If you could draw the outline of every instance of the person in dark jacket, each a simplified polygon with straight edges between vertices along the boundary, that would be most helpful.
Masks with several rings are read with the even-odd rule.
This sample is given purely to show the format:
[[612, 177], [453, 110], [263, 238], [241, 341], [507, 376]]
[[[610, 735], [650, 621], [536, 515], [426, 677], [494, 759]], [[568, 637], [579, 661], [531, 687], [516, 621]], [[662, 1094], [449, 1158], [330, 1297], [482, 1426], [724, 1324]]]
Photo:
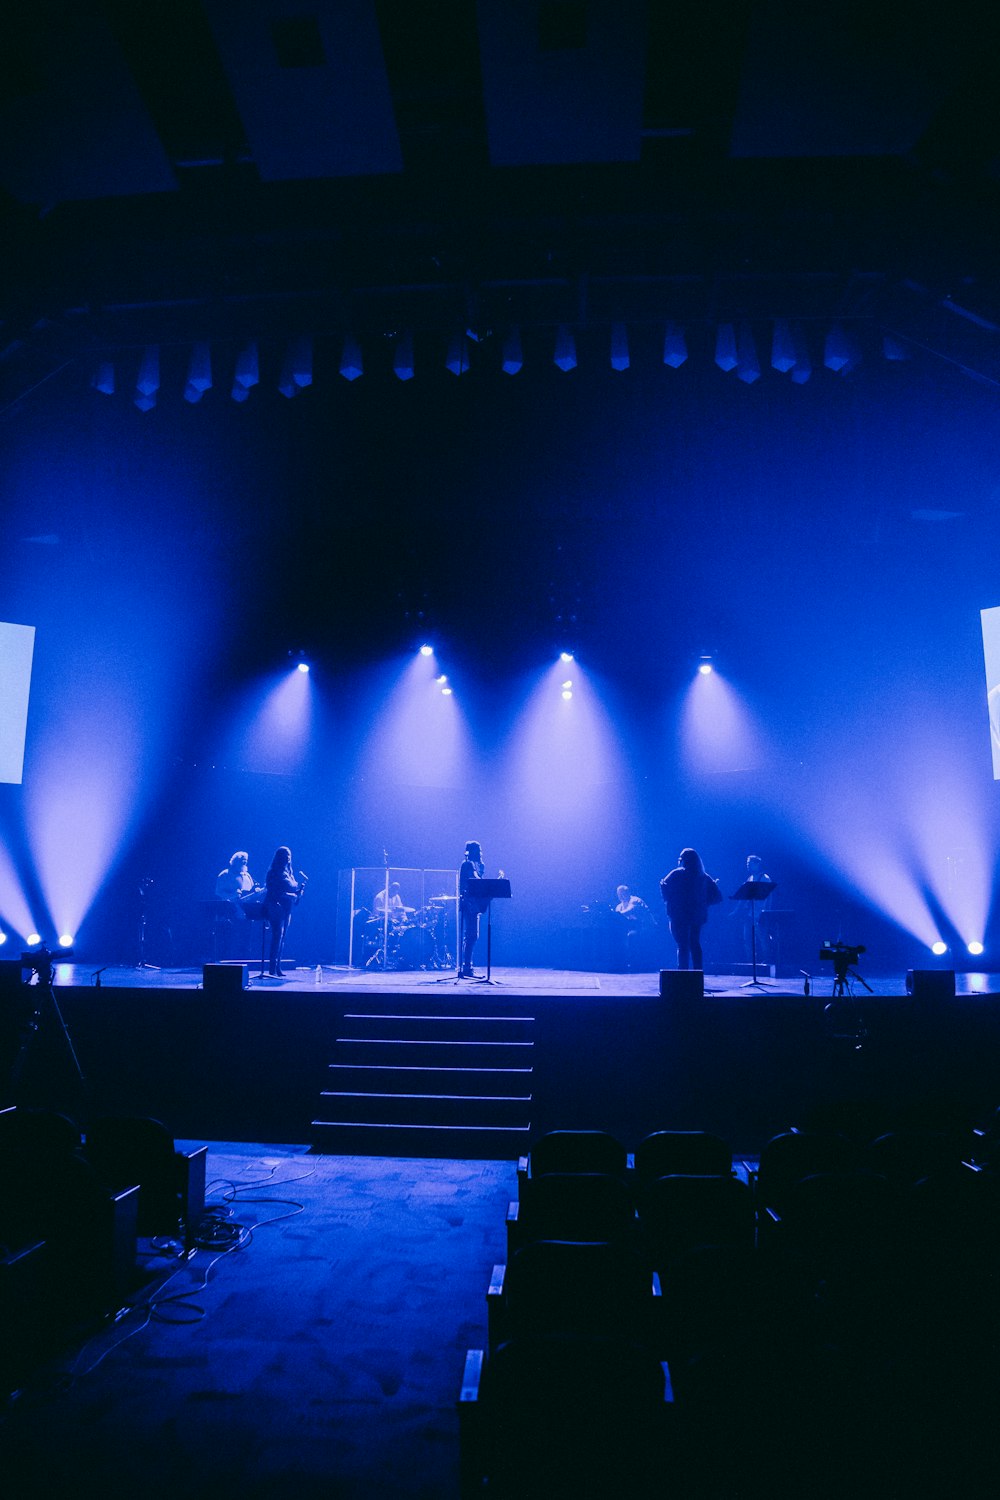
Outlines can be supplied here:
[[276, 851], [265, 878], [266, 899], [266, 914], [271, 930], [270, 961], [269, 972], [272, 977], [283, 977], [281, 966], [282, 951], [292, 911], [304, 889], [304, 882], [297, 881], [293, 873], [291, 851], [287, 846], [280, 846]]
[[709, 906], [721, 903], [723, 898], [717, 881], [708, 875], [699, 854], [691, 847], [681, 850], [677, 866], [660, 881], [660, 889], [665, 904], [669, 928], [678, 948], [678, 969], [703, 969], [703, 956], [701, 944], [701, 930], [707, 918]]

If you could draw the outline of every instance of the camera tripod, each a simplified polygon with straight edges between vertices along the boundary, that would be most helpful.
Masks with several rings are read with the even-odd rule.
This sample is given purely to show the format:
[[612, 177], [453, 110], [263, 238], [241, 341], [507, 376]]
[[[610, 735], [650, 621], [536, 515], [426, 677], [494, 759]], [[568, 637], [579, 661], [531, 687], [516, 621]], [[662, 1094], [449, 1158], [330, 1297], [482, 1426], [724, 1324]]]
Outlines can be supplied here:
[[55, 958], [46, 948], [23, 956], [24, 965], [32, 970], [35, 982], [28, 981], [24, 987], [33, 990], [32, 1013], [25, 1023], [21, 1041], [11, 1071], [11, 1084], [14, 1088], [20, 1080], [34, 1040], [38, 1035], [45, 1020], [46, 1005], [61, 1034], [78, 1083], [85, 1088], [86, 1079], [64, 1016], [55, 994], [54, 981]]
[[874, 993], [871, 987], [850, 963], [847, 956], [838, 954], [833, 958], [834, 968], [834, 983], [832, 993], [833, 998], [846, 998], [848, 994], [848, 980], [857, 980], [867, 992]]

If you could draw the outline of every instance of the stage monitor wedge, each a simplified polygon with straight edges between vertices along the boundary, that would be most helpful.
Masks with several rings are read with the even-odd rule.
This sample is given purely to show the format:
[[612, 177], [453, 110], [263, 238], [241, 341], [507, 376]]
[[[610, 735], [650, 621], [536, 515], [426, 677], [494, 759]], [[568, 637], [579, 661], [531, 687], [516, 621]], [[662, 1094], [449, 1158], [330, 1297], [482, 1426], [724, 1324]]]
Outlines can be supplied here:
[[704, 997], [704, 974], [702, 970], [687, 970], [667, 969], [660, 971], [660, 998], [677, 1003], [692, 1003], [701, 1001]]
[[237, 996], [248, 988], [248, 964], [232, 964], [208, 963], [203, 966], [203, 988], [206, 995], [210, 995], [214, 998], [231, 998]]
[[906, 992], [916, 1000], [934, 1002], [954, 999], [956, 993], [955, 970], [933, 970], [907, 970], [905, 980]]

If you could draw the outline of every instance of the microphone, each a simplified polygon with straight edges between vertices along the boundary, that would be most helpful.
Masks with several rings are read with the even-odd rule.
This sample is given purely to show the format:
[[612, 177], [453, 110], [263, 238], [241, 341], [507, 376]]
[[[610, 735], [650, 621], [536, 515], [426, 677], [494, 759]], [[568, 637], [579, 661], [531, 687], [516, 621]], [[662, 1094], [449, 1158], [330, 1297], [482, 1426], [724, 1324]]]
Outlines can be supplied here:
[[303, 883], [308, 883], [308, 878], [303, 872], [299, 871], [298, 876], [299, 880]]
[[112, 966], [108, 964], [99, 969], [91, 976], [96, 988], [102, 988], [101, 976], [105, 970]]

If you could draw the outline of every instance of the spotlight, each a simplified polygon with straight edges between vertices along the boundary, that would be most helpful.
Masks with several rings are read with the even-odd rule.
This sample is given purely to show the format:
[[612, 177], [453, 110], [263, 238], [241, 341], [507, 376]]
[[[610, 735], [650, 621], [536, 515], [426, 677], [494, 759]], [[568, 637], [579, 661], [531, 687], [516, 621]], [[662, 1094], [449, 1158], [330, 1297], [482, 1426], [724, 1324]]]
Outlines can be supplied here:
[[58, 945], [62, 948], [67, 949], [73, 946], [74, 939], [72, 935], [64, 934], [58, 938]]
[[448, 681], [447, 674], [442, 674], [435, 679], [435, 680], [438, 685], [443, 687]]
[[447, 685], [441, 688], [442, 695], [448, 696], [452, 695], [453, 691], [451, 687]]
[[699, 674], [704, 675], [710, 675], [713, 671], [713, 667], [711, 659], [709, 655], [703, 655], [700, 659], [698, 670]]
[[984, 951], [984, 946], [982, 942], [976, 941], [972, 941], [967, 944], [967, 948], [970, 955], [975, 956], [980, 956]]
[[565, 663], [573, 662], [574, 657], [573, 653], [564, 651], [560, 653], [560, 660]]
[[41, 936], [37, 932], [33, 932], [27, 935], [26, 942], [29, 947], [36, 946], [41, 943]]
[[573, 695], [572, 691], [568, 689], [563, 689], [561, 695], [564, 701], [568, 701], [572, 699]]
[[572, 680], [568, 679], [562, 683], [562, 689], [571, 689], [573, 685]]
[[307, 673], [310, 671], [310, 667], [308, 663], [301, 660], [297, 665], [297, 671], [301, 673]]
[[931, 950], [934, 955], [940, 957], [947, 953], [947, 944], [943, 941], [939, 939], [931, 945]]
[[0, 930], [0, 946], [6, 943], [7, 939], [7, 935], [4, 931]]
[[423, 644], [419, 649], [419, 654], [425, 657], [430, 657], [433, 653], [433, 647], [427, 644]]

